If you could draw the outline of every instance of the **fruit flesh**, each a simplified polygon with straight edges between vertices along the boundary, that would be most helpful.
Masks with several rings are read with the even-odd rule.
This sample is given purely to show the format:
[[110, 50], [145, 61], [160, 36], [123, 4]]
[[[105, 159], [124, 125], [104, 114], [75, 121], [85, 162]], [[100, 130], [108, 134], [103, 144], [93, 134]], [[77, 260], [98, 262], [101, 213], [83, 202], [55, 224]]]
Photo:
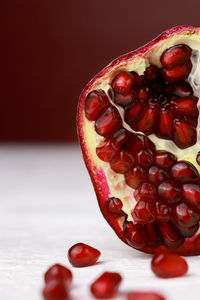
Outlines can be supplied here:
[[[131, 210], [136, 204], [131, 188], [125, 183], [123, 175], [114, 173], [109, 167], [109, 164], [105, 164], [97, 158], [94, 145], [97, 146], [103, 140], [102, 137], [97, 135], [94, 130], [94, 124], [90, 122], [85, 118], [83, 110], [79, 109], [81, 122], [82, 122], [79, 128], [84, 128], [84, 132], [79, 132], [79, 134], [82, 138], [81, 143], [85, 153], [83, 153], [98, 196], [100, 206], [103, 214], [122, 240], [126, 240], [124, 238], [122, 227], [123, 227], [124, 217], [113, 220], [107, 212], [106, 212], [104, 204], [109, 197], [111, 195], [122, 200], [124, 212], [128, 215], [128, 221], [132, 221]], [[110, 84], [113, 79], [121, 70], [134, 71], [141, 75], [145, 70], [149, 63], [156, 65], [161, 68], [159, 60], [161, 55], [165, 49], [176, 44], [183, 43], [188, 44], [194, 49], [198, 48], [199, 44], [199, 40], [193, 36], [189, 37], [190, 28], [181, 28], [176, 30], [176, 34], [172, 31], [168, 33], [168, 41], [166, 37], [160, 38], [159, 45], [148, 45], [139, 51], [133, 52], [133, 55], [117, 61], [117, 60], [104, 70], [104, 75], [98, 75], [92, 83], [88, 87], [81, 96], [86, 97], [88, 92], [96, 88], [104, 90], [109, 96]], [[196, 156], [198, 147], [198, 143], [186, 150], [181, 149], [169, 140], [161, 139], [153, 134], [148, 137], [153, 141], [156, 146], [156, 150], [164, 150], [174, 154], [179, 159], [183, 159], [193, 163], [199, 171], [199, 167], [196, 162]], [[123, 123], [124, 128], [125, 128], [132, 132], [133, 131], [127, 124]], [[194, 94], [197, 95], [197, 88], [191, 83], [193, 86]], [[123, 118], [123, 111], [119, 106], [118, 110]], [[149, 56], [145, 56], [145, 54], [152, 46]], [[102, 184], [104, 186], [104, 190], [99, 193]], [[143, 251], [152, 252], [152, 249], [144, 249]], [[191, 82], [195, 81], [192, 77]], [[197, 32], [195, 36], [199, 36]], [[100, 184], [96, 182], [100, 180]]]

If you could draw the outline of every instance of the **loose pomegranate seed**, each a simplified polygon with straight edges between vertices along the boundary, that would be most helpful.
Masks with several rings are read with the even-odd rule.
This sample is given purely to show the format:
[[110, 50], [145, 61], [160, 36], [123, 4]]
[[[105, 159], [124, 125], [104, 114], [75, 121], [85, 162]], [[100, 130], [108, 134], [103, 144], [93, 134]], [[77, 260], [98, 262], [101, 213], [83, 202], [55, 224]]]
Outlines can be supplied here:
[[119, 273], [111, 272], [105, 272], [92, 283], [90, 288], [91, 292], [95, 298], [100, 299], [107, 299], [113, 297], [116, 293], [122, 280], [122, 278], [120, 274]]
[[119, 152], [119, 148], [114, 142], [110, 140], [105, 140], [100, 146], [96, 148], [96, 153], [99, 158], [104, 161], [107, 162], [111, 161], [112, 158]]
[[168, 152], [162, 151], [158, 151], [160, 152], [156, 152], [154, 156], [154, 164], [159, 167], [165, 170], [170, 170], [172, 167], [176, 162], [176, 157], [172, 154]]
[[115, 94], [114, 97], [114, 103], [120, 106], [125, 108], [126, 107], [132, 104], [133, 103], [135, 98], [136, 98], [132, 90], [130, 93], [129, 91], [129, 93], [125, 95], [121, 94]]
[[132, 212], [132, 215], [135, 222], [142, 224], [150, 223], [154, 222], [155, 218], [155, 209], [154, 204], [150, 203], [146, 201], [139, 201], [136, 205]]
[[198, 117], [199, 112], [198, 111], [196, 104], [196, 102], [194, 102], [192, 98], [194, 96], [190, 96], [190, 97], [177, 98], [172, 101], [172, 107], [174, 110], [175, 114], [176, 114], [179, 116], [183, 115], [184, 116], [194, 117], [194, 118]]
[[113, 134], [122, 127], [122, 121], [120, 116], [119, 113], [115, 107], [110, 107], [96, 120], [95, 125], [95, 129], [98, 134], [102, 136], [107, 137]]
[[160, 232], [162, 236], [164, 245], [168, 248], [171, 249], [175, 249], [180, 246], [183, 242], [184, 240], [183, 238], [177, 230], [173, 225], [172, 223], [168, 222], [160, 222], [159, 225]]
[[184, 184], [181, 191], [182, 193], [182, 195], [186, 202], [199, 212], [200, 212], [200, 186], [195, 184]]
[[173, 120], [172, 116], [170, 112], [166, 110], [162, 110], [160, 113], [160, 117], [158, 127], [158, 133], [157, 131], [156, 135], [162, 138], [171, 139], [173, 136], [174, 129], [173, 126]]
[[85, 104], [85, 113], [88, 120], [92, 121], [96, 121], [105, 111], [108, 107], [109, 105], [109, 101], [107, 96], [104, 92], [100, 90], [97, 90], [92, 92], [87, 96]]
[[68, 296], [68, 289], [64, 281], [63, 280], [53, 279], [49, 281], [48, 281], [46, 285], [43, 290], [43, 296], [45, 300], [65, 300], [69, 299]]
[[71, 264], [75, 267], [84, 267], [92, 265], [96, 263], [101, 253], [100, 251], [90, 246], [83, 243], [77, 243], [70, 248], [68, 252], [68, 258]]
[[170, 207], [167, 206], [167, 204], [163, 203], [159, 201], [160, 202], [156, 202], [156, 220], [162, 222], [168, 222], [170, 221], [170, 217], [171, 211]]
[[143, 109], [142, 104], [137, 102], [132, 105], [133, 106], [128, 107], [125, 111], [125, 120], [129, 125], [136, 121], [140, 115]]
[[132, 74], [128, 72], [120, 72], [115, 78], [112, 83], [112, 86], [115, 92], [119, 94], [125, 94], [129, 93], [131, 89], [134, 82], [134, 78]]
[[190, 60], [188, 60], [188, 61], [180, 65], [174, 66], [176, 67], [166, 68], [162, 69], [162, 73], [163, 77], [167, 82], [171, 83], [176, 82], [178, 81], [187, 79], [188, 76], [192, 68], [192, 64]]
[[107, 202], [107, 208], [110, 214], [114, 216], [114, 217], [118, 217], [126, 215], [125, 214], [122, 210], [123, 205], [120, 199], [113, 197], [111, 198], [109, 198]]
[[181, 193], [179, 188], [177, 187], [171, 182], [166, 181], [166, 182], [161, 183], [158, 187], [158, 194], [163, 200], [169, 202], [167, 203], [173, 204], [180, 201], [181, 199]]
[[124, 174], [131, 169], [134, 164], [134, 159], [131, 154], [124, 150], [123, 150], [118, 154], [110, 161], [110, 165], [111, 169], [117, 173]]
[[148, 107], [144, 113], [141, 118], [136, 124], [132, 125], [132, 128], [138, 131], [140, 131], [147, 135], [149, 135], [153, 133], [155, 129], [156, 121], [158, 117], [159, 109], [158, 111], [158, 106], [155, 102]]
[[193, 145], [196, 143], [197, 136], [195, 128], [189, 124], [187, 124], [184, 120], [180, 119], [181, 120], [176, 119], [178, 120], [174, 120], [174, 127], [175, 131], [173, 140], [174, 140], [175, 143], [179, 148], [184, 149]]
[[200, 152], [198, 152], [196, 159], [197, 162], [200, 166]]
[[192, 49], [188, 46], [184, 44], [179, 44], [174, 46], [173, 46], [164, 51], [160, 59], [161, 63], [164, 67], [169, 68], [174, 67], [181, 64], [185, 62], [190, 58], [192, 51]]
[[193, 227], [199, 220], [199, 214], [196, 213], [189, 208], [185, 203], [183, 203], [176, 205], [173, 209], [172, 214], [173, 212], [173, 221], [179, 226], [184, 227], [182, 228], [189, 227]]
[[125, 238], [128, 244], [137, 249], [140, 249], [144, 247], [145, 245], [145, 234], [144, 229], [142, 226], [142, 225], [137, 224], [133, 224], [133, 222], [127, 221], [125, 221], [123, 225], [123, 229]]
[[123, 128], [119, 130], [120, 131], [115, 132], [111, 138], [113, 143], [114, 143], [118, 146], [121, 147], [125, 145], [127, 143], [130, 136], [131, 135], [130, 132]]
[[155, 275], [162, 278], [169, 278], [182, 276], [187, 273], [188, 269], [188, 267], [187, 263], [184, 258], [168, 250], [163, 249], [158, 251], [157, 252], [153, 257], [151, 263], [151, 268]]
[[55, 264], [48, 269], [44, 275], [44, 279], [46, 283], [53, 279], [64, 280], [67, 284], [68, 286], [71, 285], [72, 279], [72, 272], [67, 268], [62, 265], [59, 264]]
[[135, 167], [124, 175], [125, 177], [125, 182], [131, 187], [135, 189], [143, 182], [145, 181], [145, 173], [143, 169], [141, 167], [137, 166], [138, 167]]
[[180, 161], [173, 166], [171, 170], [171, 175], [173, 179], [179, 182], [195, 182], [199, 180], [199, 174], [197, 170], [191, 163], [183, 161]]
[[149, 181], [150, 181], [156, 184], [160, 184], [160, 182], [165, 181], [163, 180], [167, 179], [167, 174], [164, 170], [160, 169], [156, 166], [152, 166], [149, 170]]
[[[193, 91], [192, 88], [188, 82], [184, 81], [180, 81], [173, 84], [168, 84], [166, 87], [166, 91], [167, 93], [177, 97], [187, 97], [193, 95]], [[198, 98], [196, 97], [192, 96], [195, 98]]]
[[160, 236], [155, 223], [148, 223], [150, 224], [146, 224], [144, 227], [146, 234], [146, 245], [147, 247], [156, 248], [160, 246], [161, 245], [161, 241]]
[[153, 82], [154, 82], [160, 78], [160, 69], [154, 65], [150, 65], [145, 71], [145, 75], [148, 80], [148, 81]]
[[151, 166], [153, 163], [153, 157], [152, 153], [148, 150], [141, 150], [136, 156], [137, 163], [142, 167], [146, 168]]
[[144, 182], [146, 183], [142, 183], [136, 190], [135, 189], [134, 196], [137, 201], [150, 201], [150, 202], [155, 200], [157, 196], [156, 188], [155, 188], [154, 184], [148, 182]]
[[132, 292], [128, 293], [127, 298], [127, 300], [165, 300], [165, 298], [161, 295], [155, 292], [147, 291], [149, 292]]

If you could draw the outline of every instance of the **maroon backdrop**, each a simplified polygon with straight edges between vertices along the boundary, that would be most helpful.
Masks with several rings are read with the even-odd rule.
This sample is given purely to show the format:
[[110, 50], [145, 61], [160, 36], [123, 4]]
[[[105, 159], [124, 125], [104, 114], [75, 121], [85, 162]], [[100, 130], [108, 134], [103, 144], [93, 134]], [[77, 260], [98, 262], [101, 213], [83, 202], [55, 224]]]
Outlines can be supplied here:
[[126, 0], [122, 1], [106, 0], [97, 1], [93, 0], [84, 1], [54, 0], [0, 0], [0, 79], [0, 140], [20, 141], [67, 141], [76, 139], [76, 132], [75, 119], [77, 100], [81, 90], [87, 82], [111, 60], [117, 56], [142, 45], [156, 36], [162, 31], [173, 26], [184, 24], [200, 26], [199, 16], [200, 6], [200, 1], [142, 1]]

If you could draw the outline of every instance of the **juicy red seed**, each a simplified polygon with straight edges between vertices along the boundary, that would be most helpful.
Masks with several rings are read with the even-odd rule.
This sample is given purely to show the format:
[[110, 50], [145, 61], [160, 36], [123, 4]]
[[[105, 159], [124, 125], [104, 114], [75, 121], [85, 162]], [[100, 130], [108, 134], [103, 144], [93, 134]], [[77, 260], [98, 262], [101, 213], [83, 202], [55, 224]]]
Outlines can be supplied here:
[[137, 166], [131, 170], [124, 175], [125, 177], [125, 182], [131, 187], [135, 189], [136, 188], [143, 182], [145, 181], [145, 172], [141, 167]]
[[67, 300], [68, 298], [68, 289], [64, 281], [63, 280], [53, 279], [49, 281], [48, 281], [45, 286], [43, 290], [43, 296], [45, 300]]
[[200, 186], [195, 184], [184, 184], [181, 191], [182, 193], [182, 197], [184, 198], [188, 205], [192, 206], [193, 207], [199, 212], [200, 212]]
[[132, 216], [135, 222], [142, 224], [150, 223], [154, 222], [155, 218], [155, 211], [154, 204], [150, 203], [146, 201], [139, 201], [134, 208], [132, 212]]
[[122, 107], [126, 107], [131, 104], [133, 103], [135, 96], [134, 98], [134, 94], [135, 93], [131, 92], [125, 95], [119, 94], [115, 94], [114, 99], [114, 103], [115, 103], [120, 106]]
[[85, 113], [88, 120], [92, 121], [96, 121], [101, 115], [101, 114], [105, 112], [109, 105], [109, 101], [107, 96], [104, 92], [100, 90], [98, 90], [91, 92], [87, 97], [85, 103]]
[[173, 120], [172, 116], [170, 112], [166, 110], [162, 110], [160, 113], [160, 116], [158, 126], [158, 130], [157, 135], [162, 138], [164, 138], [171, 139], [173, 136], [173, 130], [174, 132], [173, 125]]
[[111, 138], [113, 143], [114, 143], [118, 146], [120, 147], [125, 146], [123, 145], [127, 143], [130, 136], [130, 132], [129, 132], [125, 129], [123, 128], [119, 130], [120, 131], [115, 132]]
[[122, 127], [122, 120], [118, 111], [115, 107], [109, 107], [100, 117], [100, 118], [96, 120], [95, 125], [95, 129], [98, 134], [102, 136], [107, 137], [113, 134]]
[[138, 91], [138, 100], [139, 98], [142, 102], [146, 102], [144, 101], [148, 100], [149, 96], [149, 88], [147, 87], [141, 87]]
[[127, 300], [165, 300], [165, 298], [161, 295], [155, 292], [147, 291], [148, 292], [144, 291], [146, 292], [132, 292], [128, 293], [127, 298]]
[[146, 237], [146, 243], [147, 247], [151, 247], [156, 248], [160, 246], [161, 245], [161, 241], [160, 236], [159, 234], [155, 223], [149, 223], [144, 226], [145, 227]]
[[58, 264], [55, 264], [48, 269], [44, 275], [44, 279], [46, 283], [54, 279], [63, 280], [69, 285], [71, 284], [72, 280], [72, 272], [67, 268], [62, 265]]
[[188, 61], [180, 65], [178, 65], [174, 67], [170, 68], [166, 68], [162, 69], [162, 73], [163, 77], [167, 82], [171, 83], [176, 82], [178, 81], [187, 79], [188, 76], [192, 68], [192, 64], [190, 60], [188, 60]]
[[125, 215], [123, 211], [122, 210], [123, 205], [120, 199], [113, 197], [111, 198], [109, 198], [107, 202], [107, 209], [109, 213], [115, 217], [119, 217]]
[[179, 225], [183, 227], [183, 228], [192, 227], [199, 221], [199, 214], [196, 213], [189, 208], [185, 203], [182, 203], [177, 205], [173, 208], [172, 213], [173, 217], [173, 221], [179, 226]]
[[198, 152], [196, 159], [197, 162], [200, 166], [200, 152]]
[[176, 119], [178, 120], [174, 120], [174, 128], [175, 130], [173, 139], [175, 143], [179, 148], [184, 149], [191, 146], [195, 144], [197, 139], [196, 129], [192, 126], [189, 124], [187, 124], [184, 120], [180, 120]]
[[139, 165], [143, 167], [150, 167], [153, 163], [153, 156], [151, 152], [147, 150], [142, 150], [137, 154], [136, 159]]
[[84, 267], [92, 265], [94, 265], [97, 261], [101, 253], [100, 251], [90, 246], [83, 243], [78, 243], [74, 245], [68, 250], [68, 258], [71, 264], [75, 267]]
[[196, 224], [192, 227], [183, 227], [179, 225], [178, 225], [177, 229], [182, 236], [186, 238], [186, 237], [190, 237], [194, 236], [194, 234], [198, 231], [199, 227], [199, 224], [198, 223]]
[[172, 224], [173, 223], [167, 222], [161, 222], [159, 223], [159, 227], [163, 240], [163, 242], [166, 247], [170, 249], [175, 249], [179, 247], [184, 241], [183, 237], [178, 232]]
[[196, 102], [194, 102], [192, 98], [194, 96], [189, 97], [177, 98], [172, 101], [172, 108], [174, 109], [174, 113], [181, 116], [182, 115], [192, 117], [198, 117], [199, 112], [198, 111], [196, 104]]
[[147, 137], [143, 135], [138, 135], [140, 134], [131, 136], [130, 143], [129, 141], [128, 150], [133, 154], [131, 155], [136, 156], [137, 153], [143, 149], [148, 149], [152, 151], [156, 150], [155, 149], [155, 146], [151, 140]]
[[108, 141], [104, 141], [103, 144], [96, 148], [96, 153], [98, 157], [102, 160], [106, 162], [109, 162], [119, 151], [119, 147], [117, 147], [117, 145], [110, 140], [106, 140]]
[[179, 44], [174, 46], [173, 46], [164, 51], [160, 59], [161, 63], [164, 67], [169, 68], [174, 67], [181, 64], [185, 62], [190, 58], [192, 51], [192, 49], [188, 46], [184, 44]]
[[176, 187], [173, 183], [169, 182], [162, 182], [158, 187], [158, 194], [161, 198], [162, 200], [166, 201], [171, 204], [175, 203], [181, 200], [181, 194], [180, 189]]
[[134, 159], [131, 154], [124, 150], [123, 150], [118, 154], [110, 161], [110, 165], [111, 169], [117, 173], [124, 174], [130, 170], [134, 164]]
[[166, 249], [159, 249], [153, 257], [151, 263], [151, 268], [155, 275], [162, 278], [167, 278], [178, 277], [183, 275], [188, 272], [188, 267], [187, 263], [184, 258], [183, 258], [177, 254], [170, 251]]
[[137, 224], [133, 224], [133, 222], [125, 221], [123, 225], [123, 230], [125, 238], [128, 244], [137, 249], [140, 249], [144, 247], [145, 245], [145, 235], [144, 230], [142, 226], [142, 225]]
[[110, 298], [114, 296], [118, 290], [120, 284], [122, 280], [122, 278], [120, 274], [119, 273], [109, 272], [105, 272], [92, 283], [90, 288], [91, 292], [95, 298], [100, 299], [105, 299]]
[[160, 152], [156, 152], [154, 156], [154, 164], [159, 167], [164, 169], [167, 170], [171, 169], [172, 167], [176, 162], [176, 157], [172, 154], [168, 152], [162, 151], [158, 151]]
[[149, 169], [149, 181], [154, 182], [152, 183], [158, 184], [162, 181], [166, 179], [167, 179], [167, 174], [164, 170], [157, 168], [159, 167], [153, 166]]
[[144, 183], [143, 183], [135, 190], [134, 195], [135, 199], [138, 201], [154, 201], [156, 199], [157, 195], [156, 189], [154, 185], [154, 184], [146, 182]]
[[[193, 95], [193, 91], [192, 88], [188, 82], [184, 81], [180, 81], [173, 84], [168, 84], [166, 87], [166, 91], [168, 94], [172, 94], [173, 96], [180, 97], [187, 97]], [[195, 98], [198, 98], [196, 97], [192, 96]]]
[[140, 131], [144, 133], [145, 135], [149, 135], [153, 133], [154, 131], [159, 112], [157, 104], [151, 104], [146, 110], [142, 116], [137, 122], [137, 124], [133, 124], [132, 127], [134, 129], [138, 131]]
[[115, 92], [121, 94], [126, 94], [130, 92], [133, 84], [134, 82], [134, 78], [132, 74], [128, 72], [120, 72], [115, 78], [112, 83], [112, 86]]
[[124, 119], [125, 117], [125, 123], [126, 121], [129, 125], [130, 124], [137, 120], [139, 116], [143, 109], [142, 105], [140, 104], [142, 103], [136, 103], [126, 109], [125, 112]]
[[170, 220], [171, 209], [164, 203], [160, 202], [156, 202], [156, 220], [162, 222], [169, 222]]
[[151, 82], [157, 81], [160, 77], [160, 69], [157, 67], [153, 65], [150, 65], [145, 71], [145, 75], [147, 79]]
[[183, 161], [179, 161], [181, 162], [177, 162], [172, 168], [171, 171], [171, 175], [173, 179], [179, 182], [195, 182], [199, 180], [199, 174], [197, 170], [191, 163]]

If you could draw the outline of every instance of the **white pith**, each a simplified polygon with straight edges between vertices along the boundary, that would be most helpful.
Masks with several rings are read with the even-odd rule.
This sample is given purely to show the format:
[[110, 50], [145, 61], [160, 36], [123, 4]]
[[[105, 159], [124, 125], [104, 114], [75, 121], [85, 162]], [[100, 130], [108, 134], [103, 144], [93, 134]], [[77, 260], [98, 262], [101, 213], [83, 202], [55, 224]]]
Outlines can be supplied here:
[[[111, 87], [111, 83], [116, 74], [122, 71], [135, 71], [141, 76], [149, 65], [150, 64], [154, 64], [161, 68], [160, 57], [164, 50], [177, 44], [186, 44], [192, 48], [192, 61], [193, 67], [188, 79], [188, 80], [194, 91], [194, 95], [200, 98], [200, 35], [186, 31], [179, 34], [175, 34], [171, 37], [160, 42], [151, 49], [148, 53], [143, 56], [139, 56], [120, 63], [116, 67], [105, 74], [101, 79], [97, 80], [88, 93], [95, 89], [101, 89], [105, 91], [108, 96], [108, 91]], [[132, 217], [131, 212], [135, 206], [136, 202], [134, 198], [134, 189], [125, 184], [124, 175], [118, 174], [111, 170], [109, 163], [104, 162], [97, 157], [96, 152], [96, 148], [104, 138], [97, 134], [94, 128], [94, 122], [88, 121], [84, 115], [84, 126], [85, 136], [88, 145], [88, 149], [96, 167], [103, 168], [106, 175], [108, 184], [110, 189], [110, 196], [119, 198], [123, 204], [123, 210], [128, 216], [128, 221], [134, 221]], [[171, 152], [176, 156], [178, 160], [186, 160], [192, 163], [200, 173], [200, 166], [197, 164], [196, 159], [197, 154], [200, 150], [200, 116], [199, 114], [197, 129], [197, 143], [193, 146], [186, 149], [179, 149], [173, 141], [158, 138], [153, 134], [147, 137], [155, 144], [157, 150], [163, 150]], [[114, 104], [109, 97], [111, 103], [117, 108], [123, 119], [124, 110]], [[123, 127], [132, 132], [134, 132], [126, 123], [123, 122]], [[200, 110], [200, 103], [199, 99], [197, 105]], [[144, 134], [141, 132], [136, 132], [137, 133]], [[121, 221], [123, 222], [123, 217]]]

